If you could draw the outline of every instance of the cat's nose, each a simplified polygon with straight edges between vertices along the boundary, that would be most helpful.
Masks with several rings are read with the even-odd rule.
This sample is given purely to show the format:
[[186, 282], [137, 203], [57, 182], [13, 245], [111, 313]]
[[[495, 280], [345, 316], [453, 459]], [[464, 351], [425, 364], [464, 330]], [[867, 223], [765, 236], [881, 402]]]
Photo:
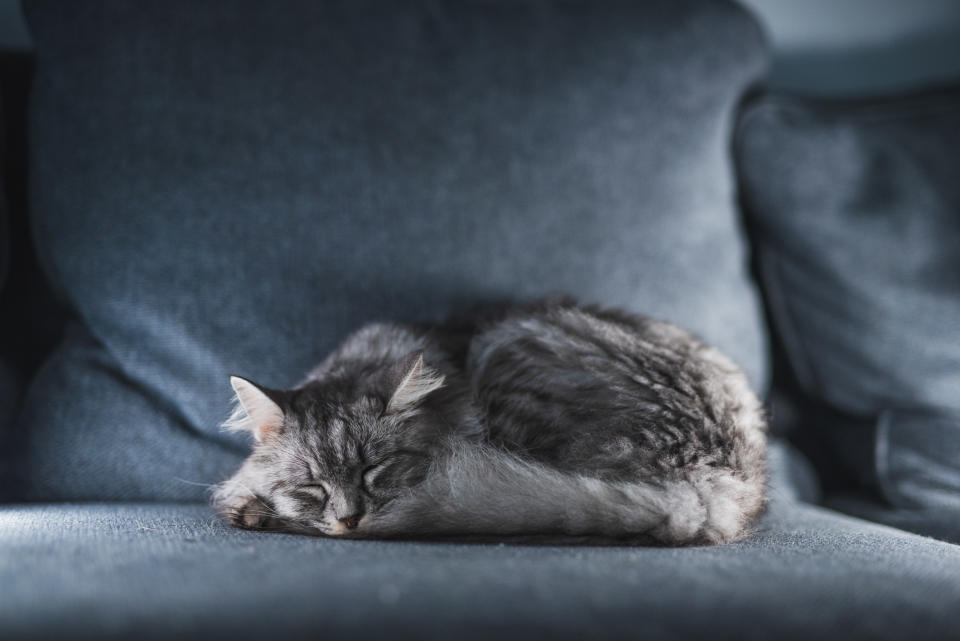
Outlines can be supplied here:
[[354, 529], [358, 526], [359, 521], [363, 514], [358, 512], [358, 513], [345, 517], [337, 519], [342, 523], [349, 529]]

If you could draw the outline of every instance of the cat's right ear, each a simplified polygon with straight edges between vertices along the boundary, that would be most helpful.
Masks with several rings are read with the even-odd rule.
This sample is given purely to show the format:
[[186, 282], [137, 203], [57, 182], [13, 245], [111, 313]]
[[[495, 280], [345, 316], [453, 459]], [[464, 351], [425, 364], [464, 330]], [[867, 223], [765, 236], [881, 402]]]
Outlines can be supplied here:
[[394, 390], [387, 406], [386, 412], [399, 412], [408, 410], [412, 408], [430, 393], [444, 385], [444, 376], [424, 365], [422, 352], [416, 352], [409, 355], [397, 364], [393, 371], [394, 383]]
[[226, 429], [252, 432], [258, 442], [262, 442], [268, 440], [277, 434], [282, 428], [284, 417], [283, 411], [275, 399], [276, 392], [261, 387], [243, 378], [236, 376], [230, 376], [230, 383], [236, 394], [237, 406], [232, 416], [223, 424]]

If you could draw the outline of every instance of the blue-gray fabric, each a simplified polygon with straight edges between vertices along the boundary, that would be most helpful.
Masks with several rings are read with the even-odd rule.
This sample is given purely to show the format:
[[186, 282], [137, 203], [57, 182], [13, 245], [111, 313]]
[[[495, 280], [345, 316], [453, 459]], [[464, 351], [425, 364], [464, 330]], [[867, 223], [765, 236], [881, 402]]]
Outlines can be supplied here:
[[864, 492], [849, 491], [841, 493], [833, 493], [827, 497], [824, 504], [832, 509], [863, 519], [948, 542], [960, 546], [960, 527], [958, 527], [956, 515], [946, 514], [943, 509], [934, 507], [900, 508], [891, 506], [886, 502]]
[[933, 516], [960, 533], [960, 244], [960, 85], [892, 99], [841, 103], [806, 101], [767, 95], [749, 105], [741, 118], [736, 144], [745, 200], [756, 228], [761, 270], [776, 325], [800, 384], [810, 397], [868, 423], [864, 439], [852, 427], [836, 426], [836, 456], [856, 468], [859, 479], [872, 479], [881, 497], [893, 507]]
[[733, 106], [766, 65], [765, 46], [756, 24], [742, 9], [728, 2], [370, 2], [355, 0], [274, 4], [251, 0], [224, 3], [43, 0], [24, 4], [38, 56], [31, 105], [31, 206], [36, 243], [47, 274], [80, 320], [32, 385], [20, 430], [28, 437], [22, 457], [27, 497], [51, 499], [200, 499], [203, 488], [187, 483], [216, 481], [246, 453], [245, 441], [217, 430], [229, 407], [228, 375], [235, 372], [275, 388], [291, 385], [350, 331], [369, 319], [429, 320], [483, 301], [520, 299], [560, 293], [658, 316], [687, 327], [733, 356], [761, 392], [766, 384], [766, 341], [735, 210], [728, 148]]
[[809, 503], [819, 503], [823, 497], [822, 489], [816, 471], [808, 460], [784, 439], [774, 437], [769, 440], [767, 463], [768, 463], [768, 479], [767, 488], [769, 496], [778, 501], [799, 501]]
[[9, 639], [335, 639], [643, 639], [647, 641], [690, 639], [947, 640], [960, 630], [960, 547], [802, 504], [775, 501], [755, 535], [743, 542], [726, 546], [674, 549], [354, 542], [234, 530], [214, 521], [203, 506], [156, 504], [85, 504], [11, 505], [0, 507], [0, 638]]

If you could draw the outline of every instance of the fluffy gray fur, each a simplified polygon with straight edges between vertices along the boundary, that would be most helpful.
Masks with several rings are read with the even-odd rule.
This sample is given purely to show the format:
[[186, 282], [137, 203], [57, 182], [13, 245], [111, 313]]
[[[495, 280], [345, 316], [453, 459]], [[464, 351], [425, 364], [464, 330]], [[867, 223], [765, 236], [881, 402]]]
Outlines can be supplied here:
[[237, 379], [238, 407], [226, 427], [253, 431], [258, 437], [251, 455], [236, 474], [215, 489], [215, 509], [240, 527], [360, 538], [464, 536], [483, 539], [544, 536], [559, 540], [608, 540], [675, 545], [728, 542], [743, 536], [764, 505], [766, 426], [762, 408], [742, 372], [725, 356], [673, 325], [634, 315], [561, 301], [534, 305], [429, 328], [388, 324], [368, 325], [352, 335], [294, 390], [271, 390]]

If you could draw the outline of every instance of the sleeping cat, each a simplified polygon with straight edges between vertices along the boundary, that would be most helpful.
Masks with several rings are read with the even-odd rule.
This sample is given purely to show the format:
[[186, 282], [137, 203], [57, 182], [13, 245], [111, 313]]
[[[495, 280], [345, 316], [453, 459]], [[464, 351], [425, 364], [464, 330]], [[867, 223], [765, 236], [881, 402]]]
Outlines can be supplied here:
[[253, 432], [254, 451], [235, 475], [216, 488], [215, 509], [239, 527], [360, 538], [469, 536], [484, 539], [543, 536], [559, 540], [616, 540], [673, 545], [728, 542], [743, 536], [764, 504], [766, 426], [762, 410], [744, 375], [729, 359], [677, 327], [647, 318], [563, 301], [521, 307], [463, 323], [426, 327], [374, 323], [355, 332], [294, 390], [271, 390], [234, 376], [231, 380], [239, 404], [225, 427]]

